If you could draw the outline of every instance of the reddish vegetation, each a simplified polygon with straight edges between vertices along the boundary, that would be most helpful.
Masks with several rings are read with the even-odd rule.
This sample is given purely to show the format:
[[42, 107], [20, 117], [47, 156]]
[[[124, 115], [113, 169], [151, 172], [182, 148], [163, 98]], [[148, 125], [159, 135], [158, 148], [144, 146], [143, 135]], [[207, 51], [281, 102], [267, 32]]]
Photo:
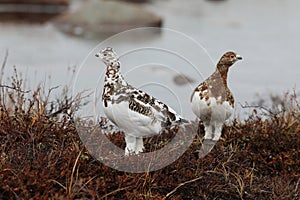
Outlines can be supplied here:
[[[283, 103], [286, 107], [276, 114], [269, 112], [263, 121], [260, 114], [254, 114], [243, 123], [235, 120], [232, 125], [224, 128], [223, 137], [206, 157], [199, 159], [196, 151], [201, 147], [200, 135], [196, 138], [188, 150], [174, 163], [160, 170], [147, 173], [134, 174], [117, 171], [106, 166], [89, 155], [82, 143], [71, 120], [57, 120], [55, 115], [70, 108], [75, 102], [66, 97], [57, 103], [50, 102], [40, 87], [26, 100], [25, 95], [26, 91], [21, 90], [22, 81], [15, 77], [10, 85], [1, 85], [0, 102], [0, 141], [1, 145], [0, 156], [0, 199], [139, 199], [295, 199], [299, 199], [300, 161], [300, 118], [299, 106], [295, 94], [287, 95]], [[108, 136], [117, 146], [124, 147], [125, 143], [122, 134]], [[153, 144], [146, 143], [146, 148], [151, 149]], [[287, 101], [292, 107], [287, 108]], [[173, 137], [173, 133], [166, 136]]]

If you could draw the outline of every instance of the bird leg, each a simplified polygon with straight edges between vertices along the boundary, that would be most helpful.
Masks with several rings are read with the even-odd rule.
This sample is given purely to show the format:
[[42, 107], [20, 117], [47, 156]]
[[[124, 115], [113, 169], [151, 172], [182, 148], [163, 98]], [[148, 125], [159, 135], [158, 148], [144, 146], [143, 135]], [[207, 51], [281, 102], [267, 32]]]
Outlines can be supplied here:
[[213, 128], [212, 124], [208, 123], [204, 123], [205, 128], [205, 132], [204, 139], [212, 139], [214, 137], [213, 134]]
[[217, 141], [220, 139], [222, 131], [223, 123], [219, 123], [215, 122], [214, 125], [214, 131], [212, 140]]
[[136, 140], [135, 154], [139, 154], [139, 153], [143, 152], [144, 148], [143, 142], [143, 138], [141, 137], [137, 137]]
[[125, 140], [126, 144], [125, 151], [125, 156], [128, 156], [134, 153], [135, 153], [136, 145], [136, 137], [132, 136], [128, 134], [125, 134]]
[[213, 141], [218, 141], [221, 135], [222, 131], [223, 123], [215, 122], [209, 122], [211, 123], [206, 123], [204, 124], [205, 128], [205, 134], [204, 139], [215, 140]]

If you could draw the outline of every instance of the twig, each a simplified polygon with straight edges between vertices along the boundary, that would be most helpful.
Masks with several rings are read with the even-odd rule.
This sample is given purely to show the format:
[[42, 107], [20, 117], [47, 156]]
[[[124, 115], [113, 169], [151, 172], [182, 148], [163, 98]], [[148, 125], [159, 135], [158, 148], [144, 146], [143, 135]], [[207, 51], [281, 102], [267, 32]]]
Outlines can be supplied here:
[[52, 117], [56, 116], [61, 113], [62, 113], [67, 110], [71, 108], [73, 106], [70, 104], [68, 105], [67, 105], [59, 109], [53, 113], [49, 114], [48, 117]]
[[242, 108], [258, 108], [265, 111], [274, 116], [277, 114], [273, 113], [270, 109], [263, 107], [265, 106], [253, 105], [244, 105], [240, 104]]
[[0, 87], [4, 88], [8, 88], [22, 93], [29, 93], [30, 91], [31, 90], [24, 91], [20, 89], [10, 86], [6, 85], [2, 85], [1, 83]]
[[72, 173], [71, 174], [70, 181], [68, 189], [68, 193], [70, 196], [71, 193], [74, 175], [75, 170], [79, 159], [82, 152], [82, 150], [81, 150], [78, 155], [73, 166]]
[[46, 181], [49, 182], [53, 182], [57, 184], [63, 188], [65, 190], [67, 190], [67, 188], [59, 182], [53, 179]]
[[120, 188], [109, 193], [108, 193], [100, 198], [100, 200], [106, 198], [111, 195], [117, 192], [128, 189], [129, 188], [134, 187], [132, 186], [126, 186], [128, 187]]
[[293, 191], [297, 192], [298, 190], [300, 179], [300, 178], [299, 178], [296, 184], [295, 190]]
[[20, 199], [21, 199], [12, 188], [8, 186], [10, 191], [14, 194], [15, 198], [19, 200]]
[[195, 182], [196, 181], [202, 178], [203, 177], [199, 177], [182, 183], [180, 184], [165, 196], [165, 198], [162, 198], [165, 200], [166, 199], [174, 193], [181, 187], [189, 183]]
[[96, 175], [90, 179], [85, 183], [83, 185], [78, 191], [79, 192], [90, 182], [94, 179], [100, 175]]
[[[62, 113], [67, 110], [73, 107], [76, 103], [76, 102], [80, 102], [81, 100], [86, 98], [90, 96], [92, 93], [92, 92], [84, 96], [80, 96], [88, 90], [85, 90], [83, 91], [78, 94], [72, 99], [70, 103], [60, 108], [56, 111], [48, 115], [48, 117], [54, 117], [61, 113]], [[51, 89], [55, 89], [60, 86], [55, 87], [51, 88]]]
[[2, 80], [4, 72], [5, 67], [7, 62], [8, 56], [8, 50], [6, 50], [6, 51], [2, 65], [1, 69], [0, 73], [1, 71], [0, 76], [0, 83], [2, 83]]
[[52, 87], [49, 89], [48, 90], [47, 100], [49, 98], [52, 91], [53, 90], [54, 90], [60, 87], [61, 86], [55, 86], [53, 87]]

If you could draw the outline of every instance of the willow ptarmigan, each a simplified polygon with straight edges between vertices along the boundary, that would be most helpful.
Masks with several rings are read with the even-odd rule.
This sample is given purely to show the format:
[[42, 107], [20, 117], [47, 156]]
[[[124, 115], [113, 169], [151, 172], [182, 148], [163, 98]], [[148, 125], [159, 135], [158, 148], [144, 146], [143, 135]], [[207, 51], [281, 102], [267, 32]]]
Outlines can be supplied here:
[[234, 108], [234, 98], [227, 84], [227, 76], [229, 68], [237, 61], [242, 59], [242, 57], [233, 52], [226, 52], [221, 58], [217, 64], [215, 72], [203, 82], [198, 85], [195, 89], [191, 97], [192, 110], [197, 117], [203, 122], [205, 129], [205, 134], [204, 139], [218, 140], [220, 138], [223, 125], [226, 120], [232, 115]]
[[162, 102], [155, 98], [140, 90], [135, 88], [127, 83], [120, 72], [120, 63], [117, 55], [112, 48], [108, 47], [96, 54], [96, 57], [100, 57], [106, 66], [106, 71], [102, 99], [103, 107], [105, 115], [122, 130], [125, 132], [125, 143], [126, 141], [125, 155], [134, 154], [138, 154], [144, 150], [143, 138], [158, 134], [165, 128], [175, 125], [179, 125], [188, 121], [179, 116], [174, 110]]

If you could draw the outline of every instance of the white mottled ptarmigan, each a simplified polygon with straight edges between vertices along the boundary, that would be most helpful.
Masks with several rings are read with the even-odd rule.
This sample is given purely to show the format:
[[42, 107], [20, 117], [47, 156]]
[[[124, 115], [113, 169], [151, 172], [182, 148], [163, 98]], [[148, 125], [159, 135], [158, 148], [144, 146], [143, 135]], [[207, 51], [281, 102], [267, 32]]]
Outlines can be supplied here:
[[142, 138], [160, 134], [163, 129], [169, 127], [187, 122], [187, 121], [180, 116], [171, 108], [162, 102], [146, 93], [128, 84], [123, 77], [120, 71], [120, 63], [117, 55], [112, 48], [108, 47], [96, 54], [96, 57], [100, 57], [106, 66], [106, 70], [102, 98], [103, 107], [105, 115], [116, 125], [125, 132], [125, 143], [126, 141], [125, 155], [134, 154], [138, 154], [143, 151], [144, 147]]
[[234, 110], [234, 98], [227, 84], [227, 76], [229, 68], [237, 61], [242, 59], [242, 57], [233, 52], [226, 52], [221, 58], [217, 64], [215, 72], [203, 82], [198, 85], [195, 89], [191, 97], [192, 109], [195, 115], [203, 122], [205, 129], [205, 134], [204, 139], [218, 140], [220, 138], [224, 122], [231, 116]]

